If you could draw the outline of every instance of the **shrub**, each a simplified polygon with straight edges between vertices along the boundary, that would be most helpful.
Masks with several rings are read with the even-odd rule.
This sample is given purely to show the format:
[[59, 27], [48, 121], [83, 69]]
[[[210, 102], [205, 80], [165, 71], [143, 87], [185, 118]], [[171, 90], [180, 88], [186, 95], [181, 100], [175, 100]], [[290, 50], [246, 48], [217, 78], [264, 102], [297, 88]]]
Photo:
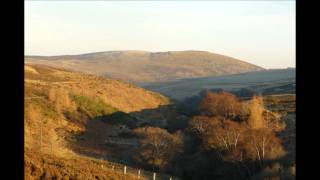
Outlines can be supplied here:
[[92, 99], [88, 97], [80, 95], [74, 95], [73, 94], [72, 99], [76, 104], [79, 110], [87, 114], [90, 118], [94, 118], [100, 116], [112, 114], [112, 113], [117, 112], [117, 109], [103, 102], [102, 100], [98, 99]]
[[254, 96], [250, 103], [249, 107], [250, 113], [248, 120], [248, 125], [253, 129], [258, 129], [265, 128], [267, 127], [267, 123], [264, 118], [263, 115], [264, 110], [263, 98], [259, 96]]
[[223, 117], [227, 119], [231, 118], [231, 119], [236, 117], [236, 116], [240, 115], [242, 106], [236, 96], [230, 93], [224, 92], [217, 93], [207, 92], [206, 96], [203, 98], [200, 104], [199, 110], [209, 115], [219, 116]]
[[161, 169], [165, 168], [176, 153], [180, 151], [182, 147], [182, 139], [180, 133], [172, 134], [163, 129], [156, 127], [142, 127], [144, 128], [139, 128], [134, 131], [140, 139], [139, 144], [139, 152], [135, 158], [138, 162], [149, 165]]

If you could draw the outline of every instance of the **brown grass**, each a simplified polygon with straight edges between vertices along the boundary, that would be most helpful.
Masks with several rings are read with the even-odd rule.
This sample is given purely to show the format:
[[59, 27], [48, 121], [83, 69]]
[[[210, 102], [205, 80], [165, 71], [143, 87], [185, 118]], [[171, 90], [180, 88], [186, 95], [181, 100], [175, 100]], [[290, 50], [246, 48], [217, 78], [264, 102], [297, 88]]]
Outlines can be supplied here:
[[[101, 78], [95, 76], [65, 71], [53, 68], [29, 65], [25, 65], [29, 68], [33, 69], [39, 73], [25, 71], [25, 110], [25, 179], [88, 179], [119, 179], [123, 178], [121, 169], [115, 172], [105, 165], [111, 162], [105, 161], [98, 161], [76, 153], [70, 147], [75, 144], [75, 136], [86, 131], [86, 121], [73, 122], [67, 119], [64, 114], [66, 111], [73, 112], [78, 108], [71, 96], [74, 95], [81, 95], [90, 98], [94, 101], [98, 101], [122, 111], [130, 112], [150, 108], [155, 108], [161, 105], [168, 104], [170, 100], [160, 95], [119, 81]], [[104, 131], [105, 123], [90, 124], [100, 131]], [[133, 179], [137, 176], [129, 173], [126, 179]], [[91, 147], [81, 146], [89, 151]]]
[[[123, 172], [119, 169], [112, 170], [110, 162], [88, 159], [83, 157], [77, 156], [66, 158], [48, 154], [36, 154], [32, 151], [26, 150], [25, 153], [25, 180], [42, 179], [83, 179], [94, 180], [98, 179], [113, 180], [119, 180], [124, 178]], [[127, 179], [137, 179], [136, 174], [129, 173], [125, 175]]]
[[65, 67], [69, 69], [101, 75], [105, 75], [110, 78], [125, 80], [131, 82], [153, 82], [176, 79], [182, 78], [199, 77], [211, 76], [229, 74], [262, 70], [262, 68], [233, 58], [217, 54], [201, 51], [176, 51], [155, 53], [130, 51], [120, 51], [116, 52], [104, 52], [85, 55], [67, 56], [69, 57], [61, 56], [53, 61], [49, 58], [43, 57], [33, 58], [35, 57], [26, 57], [27, 62], [39, 63], [59, 67]]

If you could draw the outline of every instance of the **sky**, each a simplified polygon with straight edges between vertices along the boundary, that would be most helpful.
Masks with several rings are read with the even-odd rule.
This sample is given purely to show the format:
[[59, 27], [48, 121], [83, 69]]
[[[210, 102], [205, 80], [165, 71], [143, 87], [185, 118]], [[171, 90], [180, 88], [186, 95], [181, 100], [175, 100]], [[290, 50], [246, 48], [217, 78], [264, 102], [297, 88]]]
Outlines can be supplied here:
[[25, 55], [55, 55], [78, 54], [93, 52], [119, 50], [142, 50], [155, 52], [164, 51], [197, 50], [212, 52], [229, 56], [267, 68], [280, 68], [295, 67], [295, 1], [177, 1], [171, 2], [165, 1], [65, 1], [25, 1]]

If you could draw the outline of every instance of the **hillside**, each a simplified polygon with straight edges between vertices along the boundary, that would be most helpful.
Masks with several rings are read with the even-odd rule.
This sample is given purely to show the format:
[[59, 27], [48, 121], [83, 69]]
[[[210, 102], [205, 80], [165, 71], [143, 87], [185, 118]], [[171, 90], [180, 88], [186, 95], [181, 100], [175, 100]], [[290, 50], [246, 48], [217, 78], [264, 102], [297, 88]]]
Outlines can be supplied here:
[[26, 65], [25, 68], [25, 84], [27, 96], [32, 96], [39, 95], [29, 91], [30, 88], [40, 88], [59, 87], [64, 88], [77, 94], [84, 94], [87, 96], [95, 98], [97, 97], [113, 107], [120, 109], [125, 112], [140, 111], [138, 110], [149, 108], [154, 108], [160, 105], [166, 104], [170, 101], [159, 94], [144, 90], [144, 89], [116, 80], [108, 79], [86, 74], [66, 71], [62, 69], [59, 69], [46, 66], [36, 65]]
[[230, 75], [215, 77], [193, 78], [189, 78], [178, 80], [166, 82], [159, 82], [155, 83], [141, 84], [141, 86], [147, 89], [161, 93], [174, 99], [181, 100], [188, 97], [192, 96], [197, 95], [204, 90], [219, 89], [223, 89], [229, 91], [236, 91], [243, 90], [252, 92], [257, 93], [268, 94], [291, 93], [295, 93], [295, 69], [278, 69], [276, 70], [269, 70], [257, 72], [252, 72]]
[[26, 56], [25, 61], [40, 64], [44, 64], [52, 66], [61, 67], [72, 70], [100, 75], [129, 82], [140, 83], [155, 82], [172, 80], [186, 78], [224, 75], [263, 70], [263, 68], [245, 62], [234, 58], [204, 51], [179, 51], [157, 52], [135, 51], [109, 51], [105, 52], [101, 52], [77, 55], [55, 56]]
[[[198, 134], [192, 134], [191, 128], [195, 127], [220, 128], [220, 125], [201, 126], [204, 119], [196, 123], [192, 123], [202, 114], [195, 102], [174, 102], [159, 94], [124, 82], [42, 65], [25, 64], [25, 116], [24, 120], [25, 128], [25, 179], [112, 179], [116, 180], [125, 179], [152, 179], [154, 171], [158, 179], [206, 179], [205, 177], [237, 177], [236, 179], [249, 179], [245, 169], [239, 171], [239, 167], [229, 164], [229, 157], [216, 159], [211, 153], [219, 149], [206, 150], [200, 147], [207, 147], [197, 143]], [[295, 167], [295, 95], [279, 95], [275, 92], [282, 91], [288, 79], [293, 82], [292, 76], [296, 70], [290, 69], [286, 70], [274, 70], [269, 72], [249, 73], [231, 76], [232, 78], [219, 79], [219, 83], [226, 82], [225, 87], [234, 87], [238, 85], [253, 87], [257, 89], [268, 90], [272, 95], [261, 98], [267, 110], [260, 115], [268, 120], [267, 127], [280, 132], [276, 134], [268, 134], [277, 139], [275, 146], [281, 149], [276, 155], [273, 164], [266, 164], [256, 170], [256, 166], [250, 167], [255, 177], [267, 176], [280, 176], [287, 177]], [[245, 147], [248, 153], [253, 152], [247, 159], [256, 161], [258, 157], [246, 138], [251, 137], [250, 133], [263, 133], [267, 129], [255, 129], [250, 129], [246, 122], [251, 115], [250, 105], [254, 99], [244, 99], [237, 101], [236, 107], [243, 108], [231, 123], [242, 129], [246, 135], [242, 136], [240, 148]], [[219, 94], [224, 96], [219, 104], [229, 106], [231, 98], [236, 96]], [[281, 162], [281, 173], [275, 169], [268, 175], [268, 168]], [[209, 121], [221, 120], [213, 118]], [[274, 152], [268, 148], [269, 154]], [[204, 167], [209, 171], [203, 171]], [[281, 150], [285, 147], [286, 152]], [[211, 132], [221, 132], [215, 130]], [[236, 158], [240, 156], [231, 156]]]
[[[100, 120], [115, 113], [119, 113], [126, 117], [129, 117], [128, 113], [138, 112], [147, 109], [155, 109], [170, 103], [167, 98], [159, 94], [148, 91], [123, 82], [64, 70], [41, 65], [31, 65], [25, 64], [25, 134], [25, 179], [123, 179], [123, 165], [116, 161], [106, 160], [115, 153], [121, 156], [122, 151], [116, 146], [105, 146], [104, 141], [110, 135], [117, 135], [117, 125], [108, 124]], [[138, 170], [128, 168], [127, 179], [136, 179]], [[144, 171], [140, 179], [145, 179], [148, 172]], [[130, 114], [131, 121], [137, 119]], [[130, 150], [132, 147], [125, 146], [124, 149]], [[119, 117], [114, 119], [115, 121], [123, 119]], [[157, 115], [156, 110], [152, 115]]]

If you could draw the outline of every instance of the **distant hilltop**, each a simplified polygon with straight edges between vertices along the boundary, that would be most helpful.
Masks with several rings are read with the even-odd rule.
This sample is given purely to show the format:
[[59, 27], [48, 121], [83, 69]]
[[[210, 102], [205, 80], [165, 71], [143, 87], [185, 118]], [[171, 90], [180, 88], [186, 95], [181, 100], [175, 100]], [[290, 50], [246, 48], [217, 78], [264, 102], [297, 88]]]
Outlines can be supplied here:
[[25, 58], [26, 62], [48, 65], [58, 67], [62, 67], [71, 70], [78, 71], [100, 75], [129, 82], [138, 83], [145, 83], [167, 81], [185, 78], [191, 78], [211, 76], [217, 76], [265, 70], [263, 68], [234, 58], [205, 51], [196, 51], [190, 50], [188, 51], [149, 52], [145, 51], [113, 51], [99, 52], [75, 55], [49, 56], [26, 56]]

